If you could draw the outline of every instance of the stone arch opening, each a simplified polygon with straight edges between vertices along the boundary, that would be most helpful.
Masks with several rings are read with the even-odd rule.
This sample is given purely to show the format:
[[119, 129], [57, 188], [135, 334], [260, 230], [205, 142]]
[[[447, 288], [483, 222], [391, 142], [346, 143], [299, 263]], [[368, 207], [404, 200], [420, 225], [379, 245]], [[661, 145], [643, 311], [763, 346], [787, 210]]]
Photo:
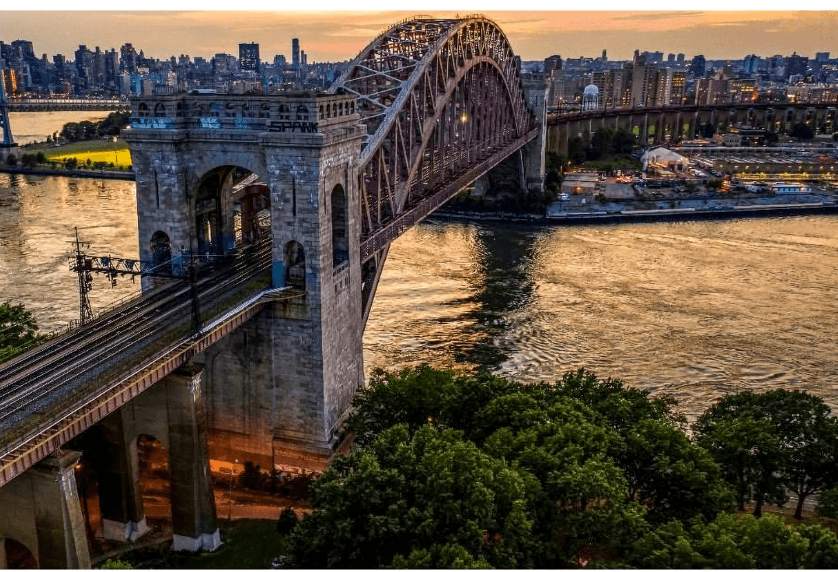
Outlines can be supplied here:
[[142, 434], [137, 438], [136, 446], [139, 474], [139, 488], [142, 496], [143, 512], [146, 517], [147, 521], [171, 522], [172, 513], [171, 502], [171, 474], [169, 468], [170, 460], [168, 451], [158, 439], [146, 434]]
[[267, 239], [271, 237], [270, 224], [271, 217], [270, 206], [270, 189], [263, 183], [242, 185], [234, 191], [233, 198], [239, 208], [233, 213], [236, 218], [235, 227], [236, 235], [236, 245], [241, 246], [255, 243], [263, 239]]
[[306, 121], [309, 119], [309, 115], [308, 108], [304, 105], [299, 105], [296, 110], [296, 115], [295, 119], [298, 121]]
[[228, 253], [232, 250], [270, 237], [270, 188], [255, 174], [247, 168], [234, 165], [228, 165], [215, 168], [206, 173], [199, 181], [194, 197], [194, 246], [199, 254], [219, 255]]
[[166, 109], [163, 103], [161, 102], [160, 102], [155, 105], [154, 112], [154, 117], [164, 117], [168, 114], [166, 114]]
[[223, 112], [223, 108], [222, 104], [218, 102], [215, 102], [210, 105], [209, 112], [211, 117], [221, 117]]
[[348, 213], [347, 196], [342, 186], [338, 184], [334, 187], [330, 198], [331, 214], [332, 236], [333, 266], [336, 267], [348, 260], [349, 256], [348, 239]]
[[5, 569], [38, 569], [37, 561], [32, 551], [27, 548], [23, 543], [11, 538], [0, 539], [1, 544], [0, 549], [5, 553]]
[[290, 120], [290, 109], [288, 105], [284, 104], [280, 104], [278, 108], [278, 114], [280, 120]]
[[141, 102], [138, 107], [138, 115], [141, 117], [147, 117], [150, 115], [148, 106], [145, 102]]
[[152, 262], [155, 267], [163, 265], [163, 269], [167, 271], [171, 271], [171, 241], [168, 235], [164, 232], [160, 231], [156, 231], [151, 238], [149, 249], [152, 254]]
[[285, 281], [286, 285], [296, 288], [305, 289], [305, 256], [303, 247], [299, 242], [291, 240], [285, 245]]

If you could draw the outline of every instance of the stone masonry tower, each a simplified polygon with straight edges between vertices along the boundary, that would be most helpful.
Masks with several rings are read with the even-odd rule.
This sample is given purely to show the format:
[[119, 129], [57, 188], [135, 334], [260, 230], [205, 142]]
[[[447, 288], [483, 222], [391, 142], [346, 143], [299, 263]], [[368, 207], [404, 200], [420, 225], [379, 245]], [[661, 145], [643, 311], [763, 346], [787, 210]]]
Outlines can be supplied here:
[[[290, 286], [299, 296], [267, 304], [257, 316], [192, 360], [203, 368], [210, 456], [224, 461], [251, 460], [266, 468], [281, 465], [324, 469], [337, 444], [338, 427], [363, 379], [359, 196], [357, 164], [365, 129], [358, 119], [353, 96], [303, 93], [289, 96], [186, 95], [149, 97], [132, 101], [131, 128], [122, 132], [130, 144], [137, 181], [138, 222], [141, 258], [175, 263], [183, 250], [222, 255], [242, 246], [257, 229], [270, 236], [272, 256], [271, 281], [274, 287]], [[158, 286], [151, 278], [143, 282], [144, 292]], [[261, 222], [242, 220], [260, 210]]]
[[545, 153], [547, 126], [546, 105], [548, 85], [547, 79], [543, 73], [537, 72], [521, 75], [525, 95], [530, 109], [535, 113], [539, 128], [538, 136], [523, 148], [523, 156], [525, 184], [524, 188], [530, 191], [543, 192], [545, 172]]

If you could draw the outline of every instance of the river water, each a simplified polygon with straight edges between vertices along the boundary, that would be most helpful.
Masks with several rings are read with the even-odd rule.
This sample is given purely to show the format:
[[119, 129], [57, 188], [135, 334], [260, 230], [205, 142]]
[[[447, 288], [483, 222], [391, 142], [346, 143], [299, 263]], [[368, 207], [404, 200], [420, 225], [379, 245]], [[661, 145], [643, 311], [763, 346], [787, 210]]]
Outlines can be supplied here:
[[[836, 262], [838, 258], [838, 217], [809, 216], [790, 218], [563, 227], [537, 227], [435, 222], [421, 224], [398, 239], [391, 247], [364, 337], [366, 371], [378, 368], [397, 369], [423, 363], [466, 370], [482, 365], [518, 380], [533, 382], [555, 380], [568, 371], [584, 366], [604, 377], [620, 377], [631, 385], [674, 395], [692, 420], [715, 398], [742, 389], [802, 388], [824, 397], [833, 408], [838, 407]], [[0, 174], [0, 299], [26, 304], [45, 331], [65, 325], [78, 315], [77, 281], [67, 267], [76, 226], [93, 253], [137, 257], [138, 248], [134, 182]], [[102, 277], [95, 276], [91, 300], [95, 312], [117, 299], [139, 293], [139, 285], [122, 278], [113, 290]]]
[[[394, 370], [423, 363], [466, 370], [481, 366], [525, 382], [552, 381], [581, 366], [603, 377], [618, 377], [633, 386], [674, 395], [691, 421], [718, 397], [741, 390], [804, 389], [821, 396], [838, 411], [838, 288], [838, 216], [802, 217], [601, 226], [535, 227], [482, 223], [426, 222], [404, 234], [391, 247], [364, 336], [365, 367], [368, 374], [378, 367]], [[76, 226], [93, 253], [135, 258], [138, 252], [134, 182], [0, 174], [0, 299], [25, 304], [46, 332], [78, 318], [77, 280], [67, 265]], [[122, 278], [113, 289], [98, 275], [90, 296], [94, 312], [121, 298], [139, 294], [139, 284]], [[80, 121], [82, 114], [65, 113], [57, 127], [28, 129], [41, 139], [67, 121]]]
[[65, 111], [58, 111], [54, 112], [9, 112], [9, 122], [12, 127], [14, 142], [20, 145], [44, 141], [46, 137], [60, 132], [65, 124], [71, 122], [91, 121], [95, 122], [107, 116], [108, 112], [95, 111], [91, 112]]

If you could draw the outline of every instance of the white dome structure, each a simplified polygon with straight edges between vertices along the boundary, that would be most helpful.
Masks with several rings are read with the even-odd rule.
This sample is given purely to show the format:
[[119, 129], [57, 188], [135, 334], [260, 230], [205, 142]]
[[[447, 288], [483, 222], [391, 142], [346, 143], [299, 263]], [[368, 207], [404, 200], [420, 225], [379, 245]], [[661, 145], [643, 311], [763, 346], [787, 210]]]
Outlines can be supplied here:
[[598, 109], [600, 106], [600, 98], [598, 86], [591, 84], [584, 88], [582, 100], [582, 111]]

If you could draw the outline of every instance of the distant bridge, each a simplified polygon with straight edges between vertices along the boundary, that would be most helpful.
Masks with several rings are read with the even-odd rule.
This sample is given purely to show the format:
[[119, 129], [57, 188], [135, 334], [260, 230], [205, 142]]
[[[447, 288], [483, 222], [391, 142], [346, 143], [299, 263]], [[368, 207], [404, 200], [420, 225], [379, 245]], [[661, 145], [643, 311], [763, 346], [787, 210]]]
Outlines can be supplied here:
[[547, 116], [547, 150], [567, 154], [569, 139], [578, 135], [593, 134], [599, 128], [624, 129], [634, 133], [643, 145], [673, 144], [680, 140], [695, 138], [701, 124], [713, 124], [716, 129], [738, 125], [760, 128], [777, 133], [788, 133], [794, 124], [803, 123], [809, 126], [815, 134], [833, 135], [838, 127], [838, 104], [782, 103], [755, 103], [708, 105], [682, 105], [642, 108], [611, 108], [565, 113], [549, 112]]
[[99, 99], [49, 99], [27, 98], [8, 98], [8, 111], [13, 112], [34, 112], [57, 111], [130, 111], [130, 105], [128, 101]]

